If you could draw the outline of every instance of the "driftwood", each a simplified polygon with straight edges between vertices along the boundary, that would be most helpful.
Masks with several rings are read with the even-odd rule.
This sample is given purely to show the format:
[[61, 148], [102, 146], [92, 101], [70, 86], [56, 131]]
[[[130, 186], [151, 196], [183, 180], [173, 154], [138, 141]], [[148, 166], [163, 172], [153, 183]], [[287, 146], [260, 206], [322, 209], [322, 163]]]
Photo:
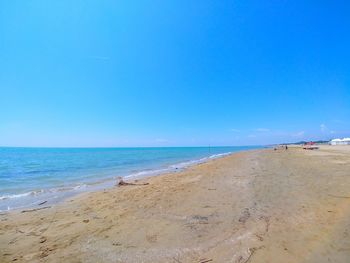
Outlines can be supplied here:
[[52, 207], [50, 206], [45, 206], [47, 207], [43, 207], [34, 209], [26, 210], [22, 210], [21, 213], [32, 212], [45, 209], [50, 208]]
[[120, 181], [116, 184], [119, 186], [132, 186], [145, 185], [149, 185], [149, 183], [131, 183], [125, 182], [122, 178], [118, 178], [119, 180]]

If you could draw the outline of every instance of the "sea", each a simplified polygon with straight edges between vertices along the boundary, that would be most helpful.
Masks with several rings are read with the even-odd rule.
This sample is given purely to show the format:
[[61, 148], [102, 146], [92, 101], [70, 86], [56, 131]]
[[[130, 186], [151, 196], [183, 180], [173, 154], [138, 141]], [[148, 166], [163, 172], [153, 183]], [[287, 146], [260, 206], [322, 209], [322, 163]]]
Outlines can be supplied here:
[[258, 146], [239, 146], [235, 147], [189, 147], [135, 148], [28, 148], [0, 147], [0, 212], [18, 209], [51, 205], [82, 192], [95, 191], [116, 186], [117, 178], [121, 177], [126, 180], [139, 179], [164, 173], [181, 171], [187, 167], [213, 159], [222, 157], [236, 152], [258, 148]]

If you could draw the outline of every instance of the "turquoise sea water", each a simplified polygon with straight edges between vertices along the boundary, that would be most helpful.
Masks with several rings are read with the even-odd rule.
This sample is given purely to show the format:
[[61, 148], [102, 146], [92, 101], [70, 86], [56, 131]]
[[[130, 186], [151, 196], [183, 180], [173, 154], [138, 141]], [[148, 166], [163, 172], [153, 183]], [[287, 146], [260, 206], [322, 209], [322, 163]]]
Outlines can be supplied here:
[[158, 174], [170, 171], [178, 171], [190, 165], [235, 152], [258, 147], [173, 147], [171, 148], [0, 148], [0, 211], [9, 210], [37, 205], [45, 201], [49, 204], [83, 191], [89, 191], [109, 187], [115, 184], [117, 177], [136, 178]]

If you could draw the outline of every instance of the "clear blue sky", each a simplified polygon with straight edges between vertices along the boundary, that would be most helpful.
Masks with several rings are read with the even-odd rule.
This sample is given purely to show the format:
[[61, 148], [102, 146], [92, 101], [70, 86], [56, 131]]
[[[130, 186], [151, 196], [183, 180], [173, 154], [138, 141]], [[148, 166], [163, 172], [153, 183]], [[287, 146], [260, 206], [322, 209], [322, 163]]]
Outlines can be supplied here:
[[12, 0], [0, 2], [0, 145], [7, 146], [146, 146], [239, 145], [265, 144], [308, 139], [326, 139], [350, 135], [350, 1], [263, 1], [259, 0], [197, 1], [180, 0], [168, 1], [111, 1], [66, 0], [54, 1]]

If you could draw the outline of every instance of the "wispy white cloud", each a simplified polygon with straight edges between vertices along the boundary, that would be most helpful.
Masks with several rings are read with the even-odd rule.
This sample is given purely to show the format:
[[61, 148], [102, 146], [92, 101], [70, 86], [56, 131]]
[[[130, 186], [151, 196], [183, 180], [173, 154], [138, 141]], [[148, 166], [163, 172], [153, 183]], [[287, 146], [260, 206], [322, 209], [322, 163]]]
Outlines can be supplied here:
[[326, 125], [325, 124], [321, 124], [320, 127], [321, 132], [326, 132], [328, 129]]
[[233, 132], [240, 132], [240, 130], [238, 129], [234, 129], [234, 128], [230, 130]]
[[258, 132], [268, 132], [271, 130], [267, 128], [256, 128], [258, 129], [254, 129]]
[[250, 138], [256, 138], [257, 136], [253, 134], [251, 134], [246, 137]]

